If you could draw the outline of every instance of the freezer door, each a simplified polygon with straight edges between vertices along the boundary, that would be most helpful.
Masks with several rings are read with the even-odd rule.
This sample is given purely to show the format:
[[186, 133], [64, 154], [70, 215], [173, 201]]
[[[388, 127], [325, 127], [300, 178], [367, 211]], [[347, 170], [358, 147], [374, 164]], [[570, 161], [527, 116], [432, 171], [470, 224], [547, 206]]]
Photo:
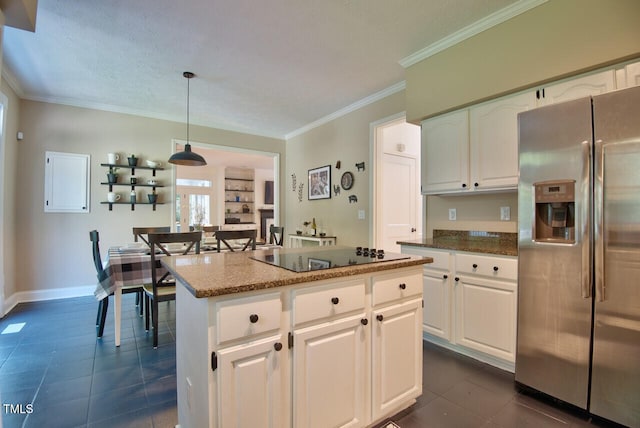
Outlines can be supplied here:
[[[592, 190], [590, 168], [592, 141], [592, 121], [591, 98], [586, 98], [524, 112], [519, 115], [520, 174], [518, 193], [519, 245], [518, 323], [515, 378], [518, 382], [585, 409], [587, 409], [592, 309], [591, 291], [590, 224], [590, 195]], [[575, 183], [575, 243], [536, 242], [532, 237], [535, 218], [533, 184], [552, 180], [565, 180]]]
[[590, 409], [591, 413], [630, 427], [640, 427], [640, 87], [594, 97], [594, 133], [596, 141], [595, 164], [596, 179], [595, 184], [595, 275], [596, 293], [595, 297], [594, 336]]

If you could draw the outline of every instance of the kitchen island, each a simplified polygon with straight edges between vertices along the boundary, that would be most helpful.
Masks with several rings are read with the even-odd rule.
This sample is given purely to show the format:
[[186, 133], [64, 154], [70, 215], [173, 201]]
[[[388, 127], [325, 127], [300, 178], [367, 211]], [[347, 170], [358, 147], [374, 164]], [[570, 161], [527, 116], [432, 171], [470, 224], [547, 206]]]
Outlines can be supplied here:
[[[277, 249], [195, 255], [165, 258], [162, 263], [176, 276], [176, 354], [179, 427], [358, 427], [371, 425], [411, 405], [422, 392], [422, 265], [432, 259], [416, 256], [385, 254], [381, 258], [356, 256], [355, 249], [344, 247]], [[344, 256], [346, 250], [354, 253], [344, 265], [336, 255]]]

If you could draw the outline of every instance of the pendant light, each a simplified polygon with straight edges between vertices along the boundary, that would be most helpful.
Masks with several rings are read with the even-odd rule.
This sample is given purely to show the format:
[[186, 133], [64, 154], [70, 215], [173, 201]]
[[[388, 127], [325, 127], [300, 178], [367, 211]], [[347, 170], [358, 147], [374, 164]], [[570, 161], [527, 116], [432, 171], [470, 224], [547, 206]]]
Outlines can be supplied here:
[[191, 151], [191, 146], [189, 142], [189, 80], [195, 76], [192, 72], [184, 71], [183, 75], [187, 80], [187, 119], [186, 124], [187, 128], [186, 139], [186, 143], [182, 152], [177, 152], [172, 155], [168, 161], [170, 163], [178, 165], [193, 166], [202, 166], [207, 164], [204, 158], [196, 153]]

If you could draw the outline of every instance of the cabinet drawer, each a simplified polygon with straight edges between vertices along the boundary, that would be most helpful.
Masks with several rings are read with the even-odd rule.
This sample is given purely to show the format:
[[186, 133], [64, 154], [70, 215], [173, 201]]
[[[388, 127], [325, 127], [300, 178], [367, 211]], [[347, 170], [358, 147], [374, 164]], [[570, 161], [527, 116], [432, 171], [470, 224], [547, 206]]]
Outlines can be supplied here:
[[398, 276], [397, 274], [385, 275], [378, 275], [373, 277], [373, 305], [375, 306], [412, 296], [421, 295], [423, 291], [422, 282], [422, 275], [419, 273]]
[[293, 292], [293, 319], [294, 325], [298, 325], [307, 322], [324, 318], [337, 316], [360, 310], [364, 310], [365, 306], [365, 285], [364, 280], [355, 280], [342, 282], [325, 286], [321, 286], [305, 289], [297, 290]]
[[425, 257], [429, 257], [433, 258], [433, 263], [424, 264], [424, 269], [437, 269], [449, 271], [450, 269], [450, 252], [412, 247], [406, 246], [402, 246], [402, 253], [421, 256]]
[[517, 259], [513, 258], [509, 258], [477, 255], [473, 254], [455, 254], [455, 268], [456, 274], [469, 274], [486, 276], [494, 279], [517, 280]]
[[281, 324], [282, 303], [280, 293], [271, 293], [266, 295], [254, 296], [228, 300], [216, 303], [217, 325], [217, 344], [236, 339], [248, 337], [278, 330]]

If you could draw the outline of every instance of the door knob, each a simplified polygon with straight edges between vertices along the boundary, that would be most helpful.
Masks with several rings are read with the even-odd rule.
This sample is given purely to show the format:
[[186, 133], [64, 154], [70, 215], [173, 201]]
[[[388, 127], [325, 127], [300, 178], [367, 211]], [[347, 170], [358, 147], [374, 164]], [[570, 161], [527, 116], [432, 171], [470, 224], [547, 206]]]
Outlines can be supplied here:
[[251, 314], [249, 318], [251, 323], [257, 323], [259, 318], [257, 314]]
[[339, 302], [339, 298], [337, 297], [333, 297], [331, 300], [332, 303], [334, 304], [338, 304]]
[[417, 229], [414, 227], [412, 227], [411, 230], [411, 232], [416, 232]]
[[368, 324], [368, 320], [367, 318], [363, 318], [362, 320], [361, 318], [361, 324], [366, 326]]
[[282, 348], [282, 343], [278, 342], [277, 341], [274, 345], [274, 349], [277, 351], [280, 351]]
[[382, 314], [378, 314], [376, 317], [377, 320], [379, 321], [383, 321], [384, 318]]

